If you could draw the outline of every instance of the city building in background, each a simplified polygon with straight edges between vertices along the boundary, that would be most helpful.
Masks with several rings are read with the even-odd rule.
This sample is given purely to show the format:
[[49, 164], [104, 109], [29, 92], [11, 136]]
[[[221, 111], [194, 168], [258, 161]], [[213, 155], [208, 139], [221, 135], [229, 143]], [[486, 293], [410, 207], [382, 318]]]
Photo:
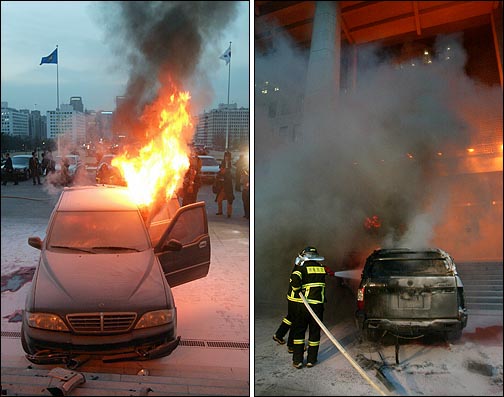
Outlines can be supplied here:
[[59, 110], [47, 111], [47, 137], [56, 140], [65, 145], [79, 146], [86, 142], [86, 118], [84, 113], [79, 111], [74, 110], [73, 106], [69, 104], [62, 104]]
[[229, 138], [228, 146], [232, 149], [238, 149], [249, 144], [249, 108], [239, 107], [234, 103], [229, 105], [224, 104], [220, 104], [218, 109], [214, 109], [194, 117], [196, 128], [194, 139], [194, 143], [198, 145], [203, 145], [215, 149], [224, 149], [226, 144], [226, 133], [228, 130]]
[[46, 139], [47, 135], [46, 134], [46, 116], [42, 115], [39, 110], [34, 110], [30, 112], [29, 120], [30, 122], [30, 135], [35, 142]]
[[80, 97], [74, 96], [70, 98], [70, 104], [73, 108], [76, 111], [80, 112], [84, 112], [84, 106], [82, 101], [82, 97]]
[[8, 102], [1, 102], [1, 133], [12, 136], [17, 136], [27, 138], [30, 136], [29, 123], [29, 114], [23, 111], [8, 107]]

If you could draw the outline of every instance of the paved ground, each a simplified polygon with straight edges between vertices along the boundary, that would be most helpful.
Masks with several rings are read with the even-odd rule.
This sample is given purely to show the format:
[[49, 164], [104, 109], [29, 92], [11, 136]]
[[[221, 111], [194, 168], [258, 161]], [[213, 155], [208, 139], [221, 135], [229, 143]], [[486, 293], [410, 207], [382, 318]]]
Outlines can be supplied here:
[[[438, 339], [427, 339], [401, 342], [399, 353], [399, 364], [395, 364], [395, 345], [388, 340], [383, 345], [366, 343], [360, 343], [354, 321], [355, 299], [350, 289], [328, 282], [329, 288], [334, 289], [328, 295], [328, 302], [325, 307], [324, 324], [352, 358], [360, 364], [370, 379], [388, 395], [502, 395], [503, 389], [503, 318], [502, 311], [470, 311], [468, 323], [460, 340], [452, 344]], [[298, 369], [292, 368], [292, 355], [288, 353], [285, 345], [278, 345], [271, 339], [286, 312], [287, 304], [285, 300], [283, 305], [255, 304], [254, 319], [254, 393], [258, 396], [275, 396], [362, 395], [380, 395], [377, 391], [362, 377], [322, 331], [318, 363], [315, 367]], [[387, 364], [386, 373], [390, 388], [380, 379], [378, 371], [384, 360]]]

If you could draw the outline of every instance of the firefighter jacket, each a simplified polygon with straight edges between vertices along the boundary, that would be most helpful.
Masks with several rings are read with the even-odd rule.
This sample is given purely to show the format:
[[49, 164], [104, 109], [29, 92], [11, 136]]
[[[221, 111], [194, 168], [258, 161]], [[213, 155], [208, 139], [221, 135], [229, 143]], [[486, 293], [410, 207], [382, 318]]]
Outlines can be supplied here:
[[302, 300], [299, 294], [300, 290], [310, 304], [322, 304], [326, 302], [325, 293], [325, 281], [326, 271], [324, 265], [316, 261], [310, 260], [305, 262], [302, 266], [295, 266], [291, 274], [288, 294], [287, 298], [292, 301], [302, 303]]

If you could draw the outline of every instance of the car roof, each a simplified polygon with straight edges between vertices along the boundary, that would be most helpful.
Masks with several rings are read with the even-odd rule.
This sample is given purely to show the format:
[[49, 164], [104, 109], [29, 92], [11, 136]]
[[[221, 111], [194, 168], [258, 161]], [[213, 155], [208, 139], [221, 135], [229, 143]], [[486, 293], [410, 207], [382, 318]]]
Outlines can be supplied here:
[[450, 256], [444, 251], [438, 248], [408, 249], [410, 248], [389, 248], [387, 249], [380, 249], [376, 250], [371, 254], [369, 258], [377, 259], [380, 260], [395, 259], [407, 256], [408, 258], [413, 259], [444, 259]]
[[206, 155], [198, 155], [199, 158], [215, 158], [214, 156]]
[[30, 158], [33, 156], [31, 155], [16, 155], [12, 156], [12, 158]]
[[102, 185], [98, 186], [86, 186], [66, 187], [62, 192], [57, 211], [137, 211], [139, 208], [129, 195], [127, 188], [121, 186], [109, 185]]

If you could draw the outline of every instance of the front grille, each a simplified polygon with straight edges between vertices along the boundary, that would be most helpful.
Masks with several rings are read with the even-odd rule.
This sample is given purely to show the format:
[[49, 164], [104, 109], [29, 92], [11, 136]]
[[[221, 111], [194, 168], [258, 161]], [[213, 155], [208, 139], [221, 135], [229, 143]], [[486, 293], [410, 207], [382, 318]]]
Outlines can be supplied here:
[[128, 331], [134, 324], [136, 317], [136, 313], [85, 313], [83, 314], [71, 314], [67, 315], [67, 319], [74, 331], [80, 333], [115, 333]]

